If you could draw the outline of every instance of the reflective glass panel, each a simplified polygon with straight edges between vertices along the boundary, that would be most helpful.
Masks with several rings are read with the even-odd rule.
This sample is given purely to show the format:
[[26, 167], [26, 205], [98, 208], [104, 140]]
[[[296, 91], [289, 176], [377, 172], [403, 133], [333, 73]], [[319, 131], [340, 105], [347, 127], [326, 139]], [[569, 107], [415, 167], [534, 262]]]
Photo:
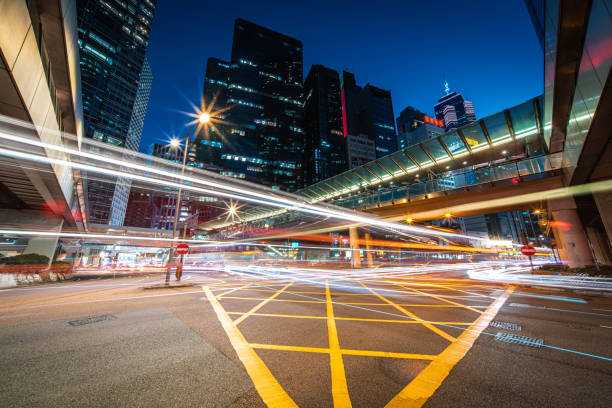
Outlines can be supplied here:
[[416, 164], [406, 156], [403, 152], [404, 151], [399, 151], [394, 153], [389, 157], [391, 157], [407, 171], [410, 171], [417, 168]]
[[467, 143], [471, 147], [472, 151], [481, 149], [488, 145], [487, 141], [480, 127], [479, 121], [463, 127], [462, 126], [461, 130]]
[[405, 150], [409, 156], [416, 160], [418, 164], [422, 167], [429, 164], [433, 164], [433, 163], [427, 154], [422, 150], [420, 146], [416, 145]]
[[378, 178], [376, 177], [367, 170], [362, 166], [362, 167], [358, 167], [353, 170], [360, 175], [363, 178], [369, 182], [373, 181], [374, 180], [378, 180]]
[[492, 143], [500, 142], [511, 139], [511, 136], [507, 124], [504, 113], [501, 112], [494, 115], [488, 117], [484, 119], [484, 123], [487, 130]]
[[380, 166], [375, 162], [370, 162], [364, 165], [377, 176], [381, 178], [387, 178], [391, 175], [388, 173]]
[[450, 158], [445, 150], [440, 143], [437, 138], [433, 138], [423, 143], [424, 148], [429, 152], [436, 162], [443, 161]]
[[525, 102], [510, 109], [510, 114], [515, 134], [515, 138], [519, 139], [537, 134], [537, 128], [532, 100]]
[[468, 152], [467, 148], [460, 137], [455, 130], [445, 134], [441, 136], [441, 139], [453, 156], [457, 156]]
[[341, 175], [343, 176], [350, 181], [352, 186], [357, 185], [361, 185], [363, 182], [363, 180], [353, 173], [351, 172], [346, 172]]
[[402, 169], [396, 164], [391, 160], [389, 156], [386, 156], [379, 159], [378, 160], [381, 165], [388, 171], [394, 175], [401, 174], [403, 173]]

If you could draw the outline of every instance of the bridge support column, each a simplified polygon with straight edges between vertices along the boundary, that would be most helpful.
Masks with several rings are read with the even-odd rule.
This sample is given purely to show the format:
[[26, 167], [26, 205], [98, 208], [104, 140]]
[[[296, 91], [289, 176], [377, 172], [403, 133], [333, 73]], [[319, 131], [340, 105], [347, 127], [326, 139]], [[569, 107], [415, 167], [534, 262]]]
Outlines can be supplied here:
[[[61, 232], [64, 220], [49, 213], [45, 213], [31, 210], [16, 210], [4, 209], [0, 211], [0, 224], [18, 225], [22, 229], [26, 230], [35, 229], [44, 232]], [[27, 246], [23, 252], [23, 254], [35, 253], [49, 257], [49, 263], [52, 262], [56, 251], [59, 237], [57, 236], [31, 236], [28, 240]]]
[[369, 268], [373, 266], [373, 254], [371, 251], [371, 236], [370, 232], [366, 232], [365, 234], [366, 250], [366, 255]]
[[552, 214], [553, 222], [553, 231], [558, 243], [559, 253], [562, 261], [569, 262], [570, 267], [581, 267], [595, 264], [593, 254], [590, 247], [581, 221], [577, 211], [575, 200], [571, 197], [565, 197], [560, 199], [548, 200], [549, 208]]
[[351, 265], [353, 268], [357, 268], [361, 267], [360, 250], [358, 230], [357, 227], [349, 227], [349, 240], [351, 251]]
[[593, 197], [603, 224], [605, 228], [609, 242], [612, 242], [612, 192], [607, 191], [607, 192], [594, 193]]

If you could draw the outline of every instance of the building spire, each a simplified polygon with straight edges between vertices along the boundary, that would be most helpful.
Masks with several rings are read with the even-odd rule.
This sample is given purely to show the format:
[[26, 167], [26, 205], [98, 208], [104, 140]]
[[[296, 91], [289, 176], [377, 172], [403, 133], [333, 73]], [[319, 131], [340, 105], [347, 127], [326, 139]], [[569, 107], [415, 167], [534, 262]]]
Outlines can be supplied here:
[[445, 79], [444, 84], [444, 89], [446, 94], [448, 95], [450, 92], [450, 90], [448, 82]]

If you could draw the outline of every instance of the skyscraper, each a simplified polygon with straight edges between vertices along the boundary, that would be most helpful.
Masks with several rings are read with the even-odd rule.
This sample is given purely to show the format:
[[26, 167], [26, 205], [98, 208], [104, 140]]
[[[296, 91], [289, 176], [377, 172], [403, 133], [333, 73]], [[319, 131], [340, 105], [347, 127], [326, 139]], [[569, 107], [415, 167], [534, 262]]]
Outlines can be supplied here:
[[426, 140], [444, 133], [444, 121], [431, 117], [412, 107], [409, 106], [402, 110], [397, 120], [398, 136], [398, 148], [402, 149], [412, 145]]
[[343, 135], [342, 112], [340, 89], [340, 79], [337, 71], [319, 65], [313, 65], [304, 83], [304, 91], [305, 95], [304, 106], [305, 139], [304, 146], [304, 173], [305, 185], [309, 185], [328, 178], [347, 170], [347, 141]]
[[434, 111], [437, 119], [444, 121], [445, 126], [447, 131], [475, 121], [476, 119], [473, 104], [469, 101], [464, 100], [462, 94], [455, 92], [451, 92], [448, 86], [448, 83], [445, 83], [445, 90], [446, 94], [440, 98], [438, 102], [434, 107]]
[[391, 95], [390, 91], [381, 89], [368, 83], [363, 87], [356, 85], [354, 74], [343, 70], [341, 78], [341, 98], [343, 110], [343, 121], [345, 138], [348, 134], [355, 135], [365, 134], [375, 143], [376, 157], [381, 157], [397, 151], [397, 140]]
[[[134, 150], [138, 149], [152, 78], [151, 72], [145, 59], [145, 55], [155, 8], [156, 0], [132, 0], [128, 1], [110, 0], [105, 1], [89, 0], [77, 0], [78, 27], [83, 107], [85, 123], [84, 135], [95, 140]], [[90, 222], [104, 224], [110, 223], [119, 224], [123, 222], [129, 189], [127, 181], [110, 178], [104, 181], [87, 181], [86, 188]]]
[[211, 107], [214, 103], [213, 112], [226, 107], [222, 124], [216, 124], [207, 132], [202, 131], [197, 135], [198, 159], [222, 168], [222, 174], [266, 183], [274, 187], [295, 190], [302, 186], [302, 155], [304, 131], [302, 121], [303, 106], [302, 65], [302, 43], [298, 40], [238, 18], [235, 22], [231, 61], [227, 62], [212, 58], [208, 60], [204, 92], [204, 106]]

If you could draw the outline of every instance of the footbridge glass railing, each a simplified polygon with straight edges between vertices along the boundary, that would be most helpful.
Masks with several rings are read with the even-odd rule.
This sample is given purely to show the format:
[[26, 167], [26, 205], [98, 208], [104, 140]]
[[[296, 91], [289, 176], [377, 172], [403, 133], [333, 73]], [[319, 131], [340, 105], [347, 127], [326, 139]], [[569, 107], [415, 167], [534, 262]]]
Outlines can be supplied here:
[[550, 176], [561, 168], [561, 162], [559, 154], [551, 155], [499, 163], [493, 163], [482, 167], [465, 169], [435, 176], [430, 179], [424, 180], [407, 185], [392, 186], [384, 190], [368, 191], [358, 195], [353, 194], [347, 197], [330, 201], [330, 203], [344, 207], [351, 208], [369, 207], [391, 202], [406, 202], [412, 200], [422, 199], [431, 194], [439, 193], [462, 192], [467, 187], [512, 179], [519, 180], [526, 177], [533, 178]]

